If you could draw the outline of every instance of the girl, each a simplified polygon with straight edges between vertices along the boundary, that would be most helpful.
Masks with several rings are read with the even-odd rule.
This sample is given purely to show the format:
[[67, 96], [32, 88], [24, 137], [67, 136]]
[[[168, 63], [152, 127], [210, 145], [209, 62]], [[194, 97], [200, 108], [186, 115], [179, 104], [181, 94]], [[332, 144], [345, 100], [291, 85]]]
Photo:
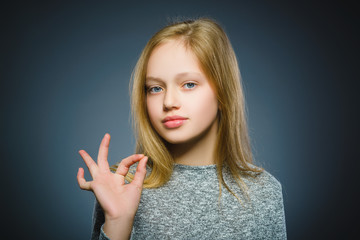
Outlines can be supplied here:
[[179, 22], [163, 28], [152, 37], [145, 47], [138, 61], [132, 76], [132, 109], [137, 140], [136, 154], [124, 159], [110, 171], [107, 159], [110, 135], [106, 133], [100, 145], [97, 165], [83, 149], [79, 151], [87, 166], [93, 179], [90, 183], [84, 179], [84, 170], [80, 167], [77, 177], [80, 189], [93, 191], [97, 199], [94, 211], [92, 239], [265, 239], [286, 239], [285, 221], [281, 185], [274, 177], [264, 170], [253, 165], [251, 149], [247, 129], [244, 98], [236, 56], [225, 33], [217, 23], [209, 19], [197, 19], [199, 20]]

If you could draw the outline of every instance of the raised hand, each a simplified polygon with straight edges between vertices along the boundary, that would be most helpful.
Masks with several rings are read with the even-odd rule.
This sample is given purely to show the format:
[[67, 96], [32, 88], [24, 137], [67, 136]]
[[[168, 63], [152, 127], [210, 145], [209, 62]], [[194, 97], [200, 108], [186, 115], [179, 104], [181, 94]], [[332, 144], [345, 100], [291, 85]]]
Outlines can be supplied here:
[[[94, 193], [104, 212], [105, 216], [105, 221], [112, 222], [116, 222], [122, 219], [131, 219], [135, 216], [140, 200], [143, 183], [146, 173], [146, 163], [148, 158], [142, 154], [138, 154], [132, 155], [122, 160], [115, 174], [110, 171], [107, 159], [110, 140], [110, 135], [106, 133], [100, 145], [97, 162], [97, 165], [86, 151], [80, 149], [79, 153], [83, 159], [87, 166], [93, 179], [92, 181], [86, 181], [84, 177], [84, 168], [79, 168], [77, 176], [78, 183], [81, 189], [91, 191]], [[130, 166], [139, 161], [133, 181], [129, 184], [125, 184], [125, 177], [128, 172]]]

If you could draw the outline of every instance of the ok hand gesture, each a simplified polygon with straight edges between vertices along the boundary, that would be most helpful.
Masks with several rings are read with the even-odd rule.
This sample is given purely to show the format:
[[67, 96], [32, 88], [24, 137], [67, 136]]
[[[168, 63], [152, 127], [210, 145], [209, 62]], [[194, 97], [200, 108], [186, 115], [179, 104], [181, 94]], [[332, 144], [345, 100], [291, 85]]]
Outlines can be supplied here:
[[[97, 162], [97, 165], [85, 150], [80, 150], [79, 153], [87, 166], [93, 179], [92, 181], [86, 181], [84, 177], [84, 168], [79, 168], [77, 176], [78, 183], [81, 189], [91, 191], [94, 193], [104, 212], [106, 222], [116, 222], [122, 219], [131, 219], [135, 216], [140, 200], [144, 180], [146, 173], [146, 163], [148, 158], [141, 154], [132, 155], [122, 160], [115, 174], [110, 171], [107, 159], [110, 140], [110, 135], [106, 133], [100, 145]], [[128, 172], [130, 166], [137, 162], [139, 161], [133, 181], [129, 184], [125, 184], [125, 177]]]

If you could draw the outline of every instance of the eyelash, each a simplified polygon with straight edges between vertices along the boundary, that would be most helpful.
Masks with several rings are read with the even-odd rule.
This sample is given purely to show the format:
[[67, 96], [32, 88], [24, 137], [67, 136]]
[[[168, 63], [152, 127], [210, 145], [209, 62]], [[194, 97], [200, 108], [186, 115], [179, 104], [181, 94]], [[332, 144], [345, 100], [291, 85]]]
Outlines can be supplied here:
[[191, 88], [185, 88], [188, 89], [192, 89], [196, 87], [198, 85], [196, 83], [192, 82], [187, 82], [189, 83], [186, 83], [182, 86], [188, 85], [186, 84], [191, 84], [195, 85]]
[[147, 91], [150, 93], [156, 93], [158, 92], [153, 92], [153, 89], [157, 88], [161, 89], [161, 87], [157, 86], [153, 87], [148, 87]]
[[[159, 86], [156, 86], [152, 87], [147, 87], [147, 92], [152, 93], [160, 93], [158, 92], [153, 92], [153, 89], [157, 88], [161, 89], [163, 88]], [[192, 82], [188, 82], [184, 84], [183, 87], [189, 84], [191, 84], [194, 86], [192, 87], [188, 88], [184, 88], [188, 90], [194, 89], [197, 85], [196, 83]]]

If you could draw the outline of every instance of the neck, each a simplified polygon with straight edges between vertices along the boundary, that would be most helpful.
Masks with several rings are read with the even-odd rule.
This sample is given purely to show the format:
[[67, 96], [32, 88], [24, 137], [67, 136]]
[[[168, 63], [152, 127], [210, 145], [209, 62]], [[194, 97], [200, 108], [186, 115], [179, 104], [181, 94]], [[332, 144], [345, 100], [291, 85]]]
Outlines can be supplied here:
[[196, 166], [207, 165], [215, 164], [215, 148], [217, 136], [218, 127], [218, 123], [217, 118], [212, 125], [202, 135], [195, 139], [190, 140], [185, 143], [179, 144], [170, 144], [169, 149], [174, 158], [175, 163], [186, 165]]

